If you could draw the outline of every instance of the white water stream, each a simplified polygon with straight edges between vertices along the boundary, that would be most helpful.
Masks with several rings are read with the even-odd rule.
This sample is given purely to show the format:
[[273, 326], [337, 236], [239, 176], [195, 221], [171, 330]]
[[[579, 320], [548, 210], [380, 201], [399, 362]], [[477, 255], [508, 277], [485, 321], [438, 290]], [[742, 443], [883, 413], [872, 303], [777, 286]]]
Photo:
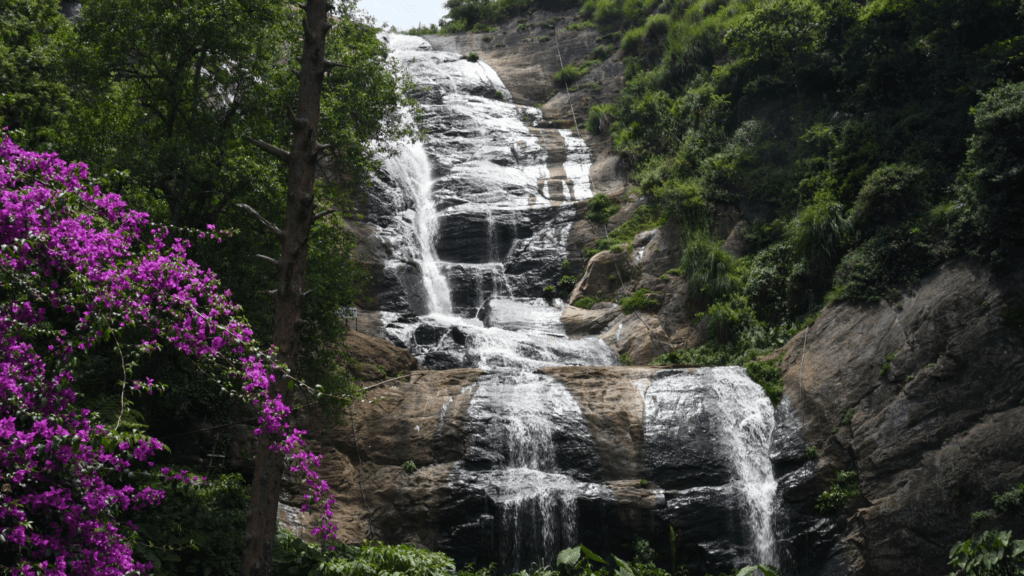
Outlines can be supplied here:
[[[568, 339], [560, 322], [562, 304], [538, 298], [536, 267], [568, 258], [565, 249], [570, 222], [561, 218], [557, 204], [591, 198], [590, 152], [584, 141], [569, 130], [559, 130], [557, 139], [565, 142], [566, 161], [550, 170], [530, 119], [537, 113], [498, 100], [469, 95], [464, 86], [508, 93], [492, 69], [482, 62], [471, 64], [454, 54], [431, 52], [422, 40], [393, 35], [392, 47], [417, 84], [435, 92], [423, 103], [431, 133], [428, 142], [403, 145], [400, 154], [387, 160], [384, 168], [401, 190], [388, 191], [403, 197], [383, 204], [414, 207], [393, 219], [391, 228], [379, 231], [395, 255], [389, 268], [418, 270], [419, 280], [402, 282], [408, 301], [424, 302], [411, 322], [407, 308], [383, 313], [389, 334], [423, 361], [444, 362], [487, 370], [478, 381], [465, 419], [479, 431], [466, 441], [490, 456], [486, 470], [462, 471], [462, 479], [483, 487], [498, 516], [499, 567], [503, 574], [542, 564], [553, 565], [558, 550], [579, 544], [578, 498], [585, 494], [612, 494], [608, 485], [577, 480], [559, 466], [559, 439], [574, 435], [592, 443], [579, 405], [562, 383], [536, 370], [552, 366], [613, 366], [619, 358], [599, 338]], [[744, 520], [744, 561], [778, 564], [772, 523], [776, 485], [768, 453], [774, 424], [772, 408], [760, 387], [750, 381], [740, 367], [660, 373], [643, 391], [645, 442], [678, 436], [680, 430], [700, 418], [715, 424], [703, 432], [728, 461], [732, 479], [728, 486], [738, 494]], [[457, 235], [441, 253], [478, 250], [462, 261], [442, 261], [437, 251], [442, 217], [479, 232], [479, 246]], [[550, 175], [564, 172], [563, 197], [551, 199]], [[455, 297], [460, 280], [475, 301], [467, 305]], [[449, 398], [439, 416], [439, 431], [448, 415]], [[516, 222], [533, 226], [520, 237]], [[558, 281], [546, 271], [545, 283]], [[509, 228], [514, 232], [510, 249], [508, 244]]]
[[415, 238], [420, 254], [419, 262], [422, 273], [428, 313], [451, 315], [452, 305], [448, 282], [441, 270], [435, 244], [438, 222], [437, 213], [432, 192], [433, 186], [430, 162], [422, 142], [416, 142], [412, 144], [400, 143], [400, 153], [386, 160], [384, 168], [396, 179], [403, 190], [414, 203], [414, 224]]

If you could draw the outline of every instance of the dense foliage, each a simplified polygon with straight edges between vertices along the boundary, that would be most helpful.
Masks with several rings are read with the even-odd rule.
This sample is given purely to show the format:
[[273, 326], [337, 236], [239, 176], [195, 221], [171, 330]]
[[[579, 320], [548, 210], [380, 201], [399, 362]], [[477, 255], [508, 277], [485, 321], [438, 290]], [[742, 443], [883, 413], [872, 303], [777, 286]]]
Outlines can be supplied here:
[[[628, 72], [625, 90], [614, 104], [591, 107], [588, 130], [611, 133], [615, 148], [633, 164], [632, 177], [656, 207], [681, 224], [684, 249], [682, 267], [700, 310], [706, 310], [717, 340], [700, 351], [677, 351], [674, 361], [742, 361], [742, 336], [752, 328], [791, 330], [831, 299], [892, 300], [940, 263], [967, 253], [998, 263], [1019, 252], [1024, 243], [1019, 229], [1024, 151], [1024, 10], [1017, 1], [995, 0], [966, 4], [949, 0], [856, 3], [847, 0], [701, 1], [679, 0], [587, 0], [580, 12], [605, 33], [621, 33], [620, 49]], [[757, 216], [745, 234], [753, 253], [738, 260], [723, 251], [712, 237], [715, 208], [723, 204], [748, 205]]]
[[[76, 5], [55, 0], [14, 0], [0, 4], [0, 125], [11, 128], [3, 136], [3, 281], [0, 285], [4, 372], [0, 438], [5, 445], [0, 471], [0, 565], [80, 574], [125, 573], [151, 562], [160, 573], [237, 571], [239, 503], [249, 493], [235, 476], [197, 484], [187, 472], [146, 472], [145, 463], [175, 461], [155, 438], [179, 436], [181, 429], [243, 417], [293, 456], [293, 479], [309, 478], [314, 499], [325, 485], [304, 473], [317, 459], [299, 448], [301, 434], [286, 423], [288, 408], [264, 392], [274, 369], [266, 350], [272, 331], [274, 274], [256, 255], [275, 254], [279, 243], [246, 213], [255, 210], [271, 221], [283, 221], [285, 170], [247, 140], [256, 138], [286, 147], [297, 81], [287, 68], [301, 48], [301, 14], [282, 0], [149, 2], [96, 0]], [[327, 57], [338, 65], [325, 76], [319, 139], [326, 144], [315, 210], [348, 214], [352, 198], [387, 153], [389, 143], [412, 130], [397, 111], [407, 104], [404, 84], [373, 27], [354, 19], [355, 1], [336, 1]], [[320, 219], [312, 232], [300, 361], [289, 374], [333, 392], [328, 401], [317, 386], [299, 386], [307, 401], [344, 403], [350, 389], [342, 350], [345, 325], [337, 310], [358, 298], [363, 271], [350, 257], [356, 241], [339, 217]], [[50, 150], [89, 164], [65, 164], [52, 155], [28, 153], [27, 148]], [[139, 510], [162, 499], [166, 508]]]
[[[303, 450], [302, 432], [287, 422], [290, 409], [267, 392], [275, 365], [255, 346], [250, 329], [214, 274], [187, 258], [188, 240], [170, 237], [168, 228], [151, 225], [147, 214], [129, 209], [117, 194], [105, 194], [90, 183], [86, 165], [65, 163], [55, 155], [26, 152], [4, 135], [0, 143], [0, 295], [0, 484], [0, 559], [17, 574], [121, 574], [146, 567], [133, 558], [128, 536], [136, 527], [118, 520], [124, 513], [159, 504], [165, 490], [131, 481], [164, 446], [146, 433], [130, 412], [130, 397], [163, 389], [167, 384], [152, 378], [140, 361], [159, 350], [170, 350], [222, 379], [222, 386], [254, 405], [259, 417], [255, 434], [265, 434], [291, 459], [291, 471], [311, 489], [306, 498], [325, 504], [325, 524], [315, 530], [329, 538], [333, 533], [329, 489], [312, 468], [319, 465], [319, 457]], [[120, 405], [105, 416], [82, 407], [75, 382], [95, 376], [100, 371], [120, 392]], [[170, 481], [195, 482], [193, 475], [164, 468], [158, 473]]]
[[529, 14], [538, 9], [553, 11], [575, 8], [581, 6], [581, 0], [446, 0], [444, 5], [449, 13], [436, 24], [422, 25], [406, 32], [412, 34], [450, 34], [462, 32], [485, 32], [492, 31], [495, 25], [504, 24], [512, 18]]

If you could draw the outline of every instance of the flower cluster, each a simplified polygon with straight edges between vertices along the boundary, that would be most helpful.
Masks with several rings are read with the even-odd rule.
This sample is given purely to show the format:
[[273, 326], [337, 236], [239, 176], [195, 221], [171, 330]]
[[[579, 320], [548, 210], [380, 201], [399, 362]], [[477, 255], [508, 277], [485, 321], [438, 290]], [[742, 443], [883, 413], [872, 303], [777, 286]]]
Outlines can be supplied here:
[[[214, 274], [187, 258], [188, 240], [173, 238], [167, 229], [151, 225], [147, 214], [129, 210], [121, 198], [89, 185], [87, 166], [62, 161], [55, 155], [22, 150], [4, 135], [0, 144], [0, 556], [14, 559], [13, 573], [108, 575], [144, 572], [148, 567], [133, 560], [123, 526], [116, 520], [120, 511], [160, 504], [161, 491], [110, 484], [107, 479], [134, 466], [147, 465], [162, 443], [143, 436], [129, 437], [101, 424], [97, 415], [77, 406], [73, 386], [76, 362], [101, 343], [113, 338], [119, 352], [131, 349], [138, 356], [167, 346], [216, 366], [239, 382], [242, 392], [260, 411], [258, 434], [273, 434], [275, 448], [289, 456], [292, 473], [302, 473], [310, 489], [309, 500], [324, 504], [324, 524], [315, 532], [329, 539], [335, 531], [330, 521], [333, 498], [314, 470], [320, 457], [302, 450], [304, 432], [289, 425], [289, 407], [269, 392], [276, 368], [269, 354], [253, 351], [252, 332]], [[159, 385], [150, 379], [130, 380], [127, 367], [122, 386], [151, 391]], [[196, 482], [204, 479], [187, 475], [178, 479]]]

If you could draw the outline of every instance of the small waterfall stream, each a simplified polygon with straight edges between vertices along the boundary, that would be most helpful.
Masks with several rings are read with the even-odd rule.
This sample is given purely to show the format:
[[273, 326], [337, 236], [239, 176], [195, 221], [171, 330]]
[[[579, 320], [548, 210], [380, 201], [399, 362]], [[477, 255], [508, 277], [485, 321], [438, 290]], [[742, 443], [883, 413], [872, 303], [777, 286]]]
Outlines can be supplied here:
[[430, 162], [422, 142], [400, 143], [400, 153], [386, 160], [384, 169], [396, 179], [402, 189], [414, 202], [414, 233], [420, 256], [419, 262], [422, 272], [428, 313], [449, 315], [452, 311], [450, 289], [447, 280], [440, 268], [435, 243], [438, 221], [432, 190], [434, 181], [431, 175]]
[[[413, 352], [425, 369], [472, 367], [487, 371], [477, 380], [466, 416], [468, 456], [452, 473], [452, 482], [482, 488], [490, 505], [482, 516], [493, 516], [493, 557], [503, 574], [554, 562], [557, 551], [580, 543], [580, 498], [613, 501], [613, 487], [595, 476], [601, 465], [583, 413], [573, 393], [555, 378], [538, 371], [549, 366], [618, 366], [618, 356], [599, 338], [568, 339], [560, 321], [563, 303], [542, 298], [542, 287], [558, 282], [570, 227], [577, 215], [573, 202], [591, 198], [590, 150], [572, 130], [538, 129], [539, 111], [507, 103], [508, 91], [491, 68], [482, 62], [470, 63], [456, 54], [434, 51], [423, 39], [389, 34], [393, 53], [418, 86], [424, 126], [431, 132], [426, 142], [403, 145], [400, 154], [386, 161], [383, 175], [371, 193], [376, 211], [369, 215], [388, 251], [388, 285], [381, 287], [383, 319], [389, 339]], [[653, 479], [688, 456], [685, 447], [698, 442], [692, 453], [709, 459], [721, 472], [715, 494], [735, 494], [742, 517], [741, 541], [725, 562], [777, 562], [772, 527], [775, 486], [768, 450], [774, 425], [771, 403], [739, 367], [695, 371], [661, 371], [636, 393], [642, 396], [645, 473]], [[686, 487], [658, 490], [659, 502], [682, 509], [697, 498]], [[437, 429], [440, 434], [453, 398], [442, 406]]]

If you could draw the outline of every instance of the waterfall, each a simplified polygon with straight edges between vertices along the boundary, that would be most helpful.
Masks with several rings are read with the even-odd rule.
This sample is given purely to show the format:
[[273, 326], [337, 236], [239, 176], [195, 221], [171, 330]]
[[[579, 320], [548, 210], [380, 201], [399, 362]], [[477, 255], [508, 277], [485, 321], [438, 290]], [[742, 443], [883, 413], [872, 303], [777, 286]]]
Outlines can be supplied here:
[[746, 561], [776, 566], [778, 562], [773, 524], [776, 484], [770, 454], [770, 445], [774, 424], [773, 408], [761, 387], [749, 379], [742, 367], [719, 367], [684, 371], [667, 371], [656, 374], [645, 394], [645, 434], [651, 438], [649, 458], [670, 458], [676, 455], [670, 445], [679, 443], [681, 439], [711, 432], [723, 455], [727, 458], [732, 478], [732, 487], [739, 495], [743, 510], [746, 538], [753, 549]]
[[559, 468], [555, 438], [560, 428], [584, 427], [581, 409], [566, 389], [553, 378], [532, 372], [510, 370], [488, 375], [479, 379], [479, 388], [471, 403], [468, 417], [479, 424], [480, 434], [475, 436], [482, 450], [490, 451], [497, 446], [500, 453], [493, 457], [493, 470], [478, 477], [488, 485], [488, 494], [499, 509], [501, 530], [498, 535], [499, 569], [502, 573], [518, 572], [536, 562], [554, 565], [558, 550], [578, 544], [577, 499], [588, 487], [585, 483], [578, 482]]
[[384, 167], [398, 182], [402, 189], [414, 202], [414, 230], [415, 238], [421, 257], [420, 261], [428, 313], [447, 315], [452, 313], [450, 290], [447, 279], [441, 269], [434, 240], [437, 232], [438, 219], [432, 193], [433, 183], [429, 159], [422, 141], [411, 144], [401, 143], [399, 154], [386, 160]]
[[[572, 130], [543, 127], [538, 109], [511, 104], [511, 94], [486, 62], [470, 62], [457, 53], [433, 50], [427, 39], [388, 34], [393, 56], [415, 83], [426, 141], [400, 144], [399, 154], [387, 160], [370, 198], [379, 213], [370, 215], [387, 259], [381, 288], [381, 317], [388, 337], [414, 354], [424, 369], [480, 368], [484, 371], [473, 386], [468, 409], [450, 392], [444, 395], [435, 434], [441, 434], [456, 417], [464, 428], [466, 456], [452, 466], [446, 490], [472, 518], [459, 519], [457, 545], [474, 552], [481, 561], [496, 561], [501, 574], [554, 563], [559, 550], [583, 543], [613, 550], [635, 534], [601, 534], [592, 525], [619, 514], [620, 497], [644, 499], [652, 531], [640, 536], [652, 542], [664, 536], [653, 531], [707, 524], [726, 526], [703, 540], [688, 543], [715, 572], [748, 563], [778, 564], [772, 525], [776, 486], [768, 451], [774, 424], [771, 402], [740, 368], [649, 371], [615, 418], [627, 413], [642, 434], [619, 434], [630, 447], [622, 450], [641, 477], [602, 474], [616, 466], [601, 458], [591, 431], [596, 416], [592, 402], [623, 403], [621, 392], [561, 382], [539, 370], [558, 366], [617, 366], [619, 357], [599, 338], [568, 339], [561, 321], [563, 302], [543, 298], [545, 286], [558, 284], [572, 226], [579, 218], [578, 202], [592, 197], [591, 152], [584, 140]], [[605, 450], [608, 438], [595, 432]], [[625, 336], [620, 321], [614, 337]]]

